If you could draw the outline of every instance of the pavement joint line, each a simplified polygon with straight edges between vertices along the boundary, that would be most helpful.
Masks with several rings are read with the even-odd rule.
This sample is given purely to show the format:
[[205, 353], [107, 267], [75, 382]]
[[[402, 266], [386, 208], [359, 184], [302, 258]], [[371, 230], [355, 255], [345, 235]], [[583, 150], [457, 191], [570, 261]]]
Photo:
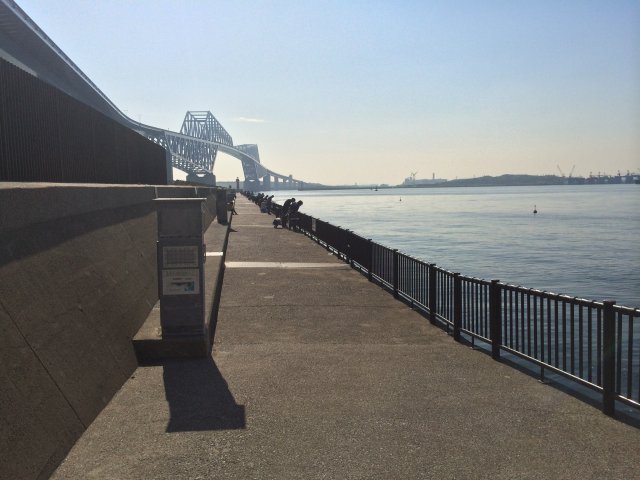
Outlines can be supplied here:
[[239, 227], [246, 227], [265, 228], [273, 228], [273, 225], [261, 225], [243, 224], [233, 224], [233, 226], [234, 228]]
[[307, 308], [311, 307], [324, 308], [352, 308], [378, 310], [384, 309], [393, 310], [398, 308], [394, 306], [380, 305], [341, 304], [323, 304], [319, 303], [315, 304], [308, 303], [302, 304], [272, 304], [274, 303], [266, 304], [245, 304], [230, 304], [220, 305], [220, 308], [231, 308], [235, 309], [240, 308], [245, 308], [262, 309], [266, 307], [270, 308], [275, 307], [288, 307]]
[[334, 268], [351, 269], [350, 265], [337, 263], [315, 263], [293, 262], [225, 262], [225, 268], [266, 268], [289, 269], [312, 268]]

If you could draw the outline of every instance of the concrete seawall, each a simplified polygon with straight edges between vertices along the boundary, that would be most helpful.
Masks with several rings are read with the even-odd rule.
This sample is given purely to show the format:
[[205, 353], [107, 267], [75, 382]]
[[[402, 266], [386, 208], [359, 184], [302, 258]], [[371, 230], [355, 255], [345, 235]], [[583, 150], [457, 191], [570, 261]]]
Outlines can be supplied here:
[[0, 478], [47, 478], [79, 437], [138, 366], [131, 341], [157, 300], [156, 249], [156, 214], [152, 200], [157, 197], [208, 196], [206, 218], [210, 222], [215, 215], [215, 197], [210, 190], [179, 187], [22, 184], [0, 183], [0, 421], [2, 425], [0, 440]]

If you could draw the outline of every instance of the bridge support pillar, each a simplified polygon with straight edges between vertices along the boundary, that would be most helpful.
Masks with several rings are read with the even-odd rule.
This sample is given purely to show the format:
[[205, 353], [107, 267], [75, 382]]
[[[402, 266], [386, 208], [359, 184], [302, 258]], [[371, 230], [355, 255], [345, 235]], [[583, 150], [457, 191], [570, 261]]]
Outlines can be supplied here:
[[271, 190], [271, 177], [268, 173], [263, 179], [262, 185], [264, 190]]
[[274, 177], [274, 183], [273, 181], [272, 189], [277, 191], [278, 190], [280, 189], [279, 184], [279, 179], [278, 177]]
[[207, 186], [216, 186], [216, 178], [214, 174], [210, 172], [205, 173], [199, 173], [201, 174], [193, 173], [189, 173], [186, 178], [187, 182], [195, 183]]
[[255, 180], [245, 180], [243, 183], [243, 188], [245, 191], [249, 191], [253, 192], [258, 191], [260, 190], [260, 186], [259, 181]]

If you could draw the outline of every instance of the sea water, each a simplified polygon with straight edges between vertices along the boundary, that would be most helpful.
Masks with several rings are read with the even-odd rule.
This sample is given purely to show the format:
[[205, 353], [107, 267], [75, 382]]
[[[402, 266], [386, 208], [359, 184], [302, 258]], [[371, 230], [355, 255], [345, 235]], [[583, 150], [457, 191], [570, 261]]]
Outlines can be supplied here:
[[272, 191], [278, 204], [291, 197], [304, 201], [301, 212], [353, 231], [364, 237], [449, 270], [484, 279], [498, 279], [507, 283], [595, 300], [613, 299], [620, 305], [640, 308], [640, 185], [565, 185], [526, 187], [402, 188], [373, 190], [367, 189], [312, 191]]

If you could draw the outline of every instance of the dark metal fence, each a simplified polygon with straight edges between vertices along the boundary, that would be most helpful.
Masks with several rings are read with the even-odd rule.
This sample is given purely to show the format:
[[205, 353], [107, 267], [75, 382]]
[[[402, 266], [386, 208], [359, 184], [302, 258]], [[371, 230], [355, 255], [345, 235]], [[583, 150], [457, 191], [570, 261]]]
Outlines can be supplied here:
[[165, 150], [137, 133], [127, 128], [24, 71], [0, 58], [0, 181], [21, 181], [143, 184], [167, 184], [167, 163]]
[[549, 371], [602, 393], [603, 411], [610, 416], [614, 414], [616, 400], [640, 410], [640, 310], [619, 306], [610, 301], [599, 302], [506, 284], [496, 280], [489, 281], [465, 276], [417, 259], [364, 238], [352, 232], [299, 212], [298, 229], [376, 282], [389, 289], [393, 294], [424, 313], [432, 323], [442, 326], [459, 341], [464, 334], [471, 343], [482, 342], [490, 346], [492, 358], [498, 360], [504, 351], [540, 367], [541, 378]]

